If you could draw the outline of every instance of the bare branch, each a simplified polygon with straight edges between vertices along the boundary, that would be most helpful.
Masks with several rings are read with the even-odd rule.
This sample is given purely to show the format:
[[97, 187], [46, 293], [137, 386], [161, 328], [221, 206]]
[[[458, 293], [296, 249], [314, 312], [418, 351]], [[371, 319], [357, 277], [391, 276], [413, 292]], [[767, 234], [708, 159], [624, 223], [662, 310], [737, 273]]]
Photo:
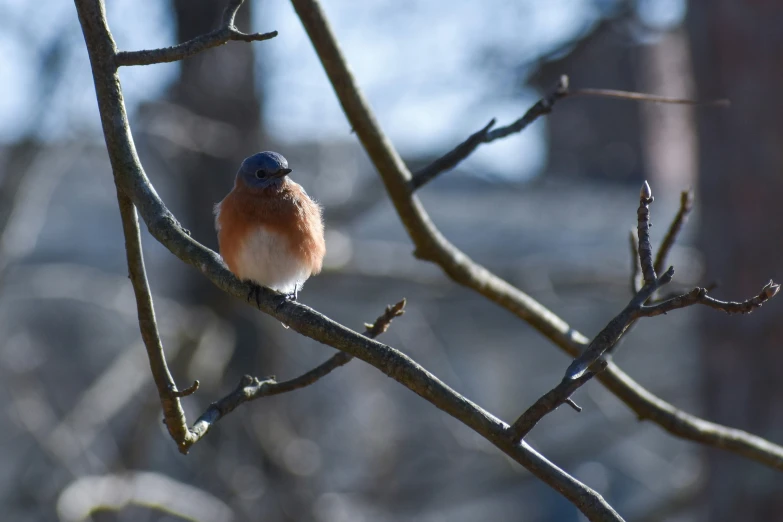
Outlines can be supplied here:
[[200, 386], [200, 382], [197, 380], [195, 380], [192, 385], [185, 389], [180, 391], [172, 390], [171, 393], [176, 397], [181, 398], [189, 396], [193, 394], [198, 390]]
[[456, 167], [459, 163], [465, 159], [480, 145], [487, 142], [488, 132], [495, 125], [496, 121], [493, 117], [485, 127], [473, 134], [453, 149], [414, 174], [410, 182], [410, 187], [412, 191], [417, 190], [440, 174]]
[[703, 101], [668, 97], [635, 92], [607, 89], [584, 88], [569, 92], [570, 96], [583, 96], [609, 98], [658, 103], [703, 106], [714, 106], [727, 107], [731, 105], [729, 99], [723, 99]]
[[[637, 212], [639, 241], [638, 259], [645, 277], [645, 284], [634, 296], [626, 307], [595, 337], [584, 351], [569, 366], [562, 381], [554, 388], [540, 398], [517, 419], [510, 429], [512, 441], [516, 442], [520, 440], [537, 424], [539, 420], [562, 404], [568, 402], [572, 394], [596, 375], [604, 371], [608, 367], [605, 357], [612, 353], [620, 339], [639, 318], [663, 314], [667, 311], [700, 303], [731, 313], [749, 313], [777, 294], [780, 286], [771, 281], [764, 287], [759, 295], [741, 303], [719, 301], [706, 296], [706, 290], [698, 288], [687, 294], [653, 305], [644, 305], [657, 290], [672, 281], [674, 273], [673, 266], [657, 278], [653, 266], [649, 232], [649, 206], [653, 199], [649, 184], [645, 181], [640, 192], [640, 204]], [[631, 234], [633, 247], [635, 243]]]
[[[542, 418], [556, 409], [561, 405], [569, 402], [572, 394], [579, 388], [606, 367], [606, 361], [600, 360], [596, 367], [596, 372], [589, 371], [585, 372], [575, 379], [564, 378], [558, 385], [540, 398], [531, 406], [510, 426], [509, 435], [514, 443], [522, 440], [535, 426]], [[581, 411], [580, 407], [577, 411]]]
[[654, 264], [654, 270], [659, 273], [662, 270], [666, 263], [667, 258], [682, 228], [686, 222], [693, 206], [693, 194], [692, 190], [688, 190], [681, 193], [680, 205], [679, 209], [668, 230], [658, 250]]
[[[296, 378], [279, 383], [272, 377], [263, 380], [247, 375], [243, 376], [238, 385], [231, 393], [218, 401], [213, 403], [198, 419], [191, 430], [192, 437], [188, 438], [188, 444], [183, 448], [186, 452], [190, 447], [201, 439], [215, 423], [242, 404], [264, 397], [285, 393], [309, 386], [328, 374], [335, 369], [346, 364], [354, 358], [346, 352], [339, 352], [312, 370]], [[365, 336], [372, 339], [385, 332], [394, 318], [404, 314], [405, 298], [394, 305], [388, 306], [385, 311], [374, 323], [366, 325]]]
[[721, 301], [708, 296], [706, 288], [695, 288], [687, 294], [683, 294], [652, 305], [642, 307], [637, 314], [641, 317], [652, 317], [668, 313], [670, 311], [697, 304], [701, 304], [724, 312], [728, 314], [748, 314], [760, 307], [779, 292], [780, 285], [769, 281], [756, 296], [741, 302], [727, 301]]
[[[318, 6], [309, 0], [292, 0], [324, 67], [348, 120], [383, 180], [393, 204], [415, 247], [415, 256], [437, 263], [447, 275], [457, 283], [472, 289], [518, 316], [571, 356], [578, 357], [589, 340], [555, 314], [523, 292], [476, 263], [453, 245], [437, 230], [416, 196], [409, 191], [410, 172], [378, 125], [372, 111], [357, 86]], [[771, 467], [783, 470], [783, 448], [749, 433], [712, 423], [677, 409], [646, 390], [610, 361], [606, 370], [596, 376], [604, 386], [629, 406], [639, 418], [652, 420], [674, 435], [739, 454]]]
[[176, 385], [168, 368], [156, 321], [153, 304], [144, 264], [139, 227], [135, 208], [129, 198], [118, 189], [117, 195], [124, 235], [129, 275], [135, 293], [140, 331], [147, 353], [154, 381], [157, 388], [164, 416], [164, 422], [172, 438], [181, 445], [189, 436], [184, 413], [179, 399], [182, 395], [177, 390]]
[[[564, 380], [571, 380], [580, 379], [584, 373], [594, 365], [606, 352], [611, 352], [622, 336], [638, 317], [638, 313], [643, 305], [657, 289], [669, 283], [673, 276], [675, 270], [671, 267], [665, 273], [651, 282], [644, 285], [631, 300], [624, 310], [609, 322], [605, 328], [595, 337], [581, 355], [580, 355], [570, 364], [565, 373]], [[593, 375], [600, 372], [592, 371]]]
[[742, 430], [731, 428], [705, 420], [675, 407], [651, 393], [636, 382], [621, 370], [613, 362], [609, 361], [606, 370], [597, 375], [597, 379], [611, 392], [617, 396], [635, 412], [640, 420], [648, 420], [660, 426], [672, 435], [711, 447], [722, 449], [768, 466], [779, 471], [783, 471], [783, 447], [760, 437]]
[[[575, 354], [586, 341], [583, 336], [531, 298], [474, 263], [441, 236], [408, 188], [410, 174], [376, 123], [366, 102], [356, 86], [318, 4], [311, 0], [292, 0], [320, 57], [352, 125], [384, 181], [397, 210], [421, 257], [438, 262], [449, 276], [504, 306], [532, 324], [565, 350]], [[508, 437], [508, 426], [446, 385], [411, 359], [395, 349], [364, 337], [299, 303], [288, 303], [279, 307], [278, 294], [261, 288], [257, 305], [259, 309], [283, 322], [300, 333], [364, 360], [480, 434], [571, 501], [591, 520], [622, 520], [600, 495], [553, 465], [524, 442], [513, 444]], [[90, 58], [106, 144], [117, 184], [138, 209], [153, 236], [183, 261], [195, 267], [225, 292], [243, 300], [251, 287], [239, 281], [225, 268], [218, 255], [190, 238], [159, 198], [140, 165], [131, 136], [118, 79], [115, 46], [106, 22], [103, 2], [99, 0], [75, 0]], [[725, 447], [771, 466], [783, 469], [783, 448], [738, 430], [731, 430], [682, 413], [645, 391], [609, 362], [607, 371], [598, 375], [605, 384], [643, 417], [653, 419], [673, 433], [719, 447]]]
[[[448, 387], [437, 378], [401, 352], [356, 333], [301, 304], [290, 302], [280, 305], [279, 294], [260, 287], [257, 303], [259, 309], [284, 323], [295, 331], [364, 360], [477, 432], [571, 501], [591, 520], [623, 520], [600, 495], [558, 468], [524, 443], [512, 444], [506, 434], [508, 425]], [[186, 233], [160, 199], [144, 173], [133, 143], [118, 79], [115, 46], [106, 21], [102, 0], [75, 0], [90, 59], [104, 134], [117, 185], [132, 201], [143, 217], [152, 235], [178, 257], [198, 269], [223, 291], [244, 300], [252, 286], [240, 281], [224, 266], [217, 254], [196, 242]], [[361, 100], [318, 4], [308, 2], [294, 4], [311, 38], [315, 32], [319, 35], [315, 47], [323, 54], [322, 41], [327, 42], [328, 52], [335, 54], [334, 66], [347, 76], [345, 87]], [[373, 124], [368, 127], [354, 126], [357, 134], [364, 135], [373, 128]], [[408, 193], [405, 180], [394, 188]]]
[[239, 31], [234, 24], [235, 15], [245, 0], [232, 0], [224, 11], [222, 27], [207, 34], [201, 35], [186, 42], [170, 47], [147, 50], [117, 52], [115, 58], [117, 66], [138, 66], [179, 61], [209, 49], [223, 45], [230, 41], [254, 42], [272, 39], [278, 35], [277, 31], [265, 33], [253, 33], [249, 34]]
[[653, 284], [657, 278], [652, 256], [652, 248], [649, 231], [651, 226], [649, 216], [649, 206], [653, 201], [651, 190], [647, 181], [645, 181], [640, 192], [640, 204], [637, 211], [637, 225], [638, 247], [639, 260], [645, 286]]
[[494, 118], [482, 129], [473, 134], [456, 147], [427, 166], [415, 173], [409, 183], [410, 188], [412, 192], [417, 190], [440, 174], [454, 168], [471, 154], [483, 143], [487, 143], [522, 131], [541, 116], [550, 113], [553, 107], [558, 100], [568, 95], [568, 77], [563, 75], [547, 95], [530, 108], [523, 116], [510, 125], [496, 129], [491, 130], [495, 123]]
[[728, 100], [716, 100], [703, 102], [625, 91], [606, 89], [587, 89], [569, 90], [569, 78], [563, 74], [553, 88], [540, 100], [535, 104], [519, 119], [507, 126], [491, 130], [495, 123], [494, 118], [482, 129], [473, 134], [450, 151], [422, 169], [414, 173], [409, 183], [410, 191], [414, 192], [439, 175], [454, 168], [471, 154], [483, 143], [489, 143], [495, 140], [520, 132], [536, 121], [539, 117], [550, 113], [557, 101], [565, 97], [582, 96], [612, 98], [672, 104], [701, 105], [712, 106], [729, 106]]

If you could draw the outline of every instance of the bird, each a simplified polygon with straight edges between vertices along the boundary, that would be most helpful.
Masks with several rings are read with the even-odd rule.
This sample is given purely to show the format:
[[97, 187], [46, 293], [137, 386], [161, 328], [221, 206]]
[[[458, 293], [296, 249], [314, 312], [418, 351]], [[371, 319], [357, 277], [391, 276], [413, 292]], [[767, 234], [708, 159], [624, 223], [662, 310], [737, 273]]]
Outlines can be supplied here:
[[220, 254], [230, 271], [240, 279], [254, 283], [254, 287], [248, 295], [249, 301], [254, 292], [258, 304], [258, 285], [269, 288], [281, 294], [282, 302], [298, 299], [298, 294], [307, 279], [321, 271], [326, 250], [321, 206], [309, 196], [299, 184], [290, 179], [288, 161], [278, 152], [264, 151], [245, 158], [236, 174], [233, 188], [214, 208], [215, 220]]

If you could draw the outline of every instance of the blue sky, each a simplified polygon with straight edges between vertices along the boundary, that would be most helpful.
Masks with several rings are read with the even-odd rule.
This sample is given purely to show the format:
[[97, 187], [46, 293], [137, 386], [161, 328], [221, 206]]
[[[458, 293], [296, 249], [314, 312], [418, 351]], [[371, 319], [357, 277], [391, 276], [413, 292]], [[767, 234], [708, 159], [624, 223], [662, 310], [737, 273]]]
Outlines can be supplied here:
[[[516, 66], [587, 30], [600, 16], [599, 6], [612, 1], [560, 0], [375, 0], [371, 2], [324, 0], [323, 5], [355, 74], [390, 137], [405, 155], [445, 150], [496, 117], [500, 125], [517, 119], [537, 98], [537, 93], [516, 86], [504, 63], [490, 65], [486, 60], [487, 50], [495, 50]], [[10, 142], [31, 129], [49, 141], [88, 134], [99, 138], [99, 125], [86, 53], [72, 2], [51, 1], [0, 0], [0, 96], [0, 142]], [[281, 33], [275, 40], [256, 44], [259, 63], [263, 62], [266, 126], [279, 140], [345, 139], [350, 130], [290, 2], [280, 0], [255, 1], [254, 30], [263, 32], [275, 29]], [[168, 3], [160, 0], [108, 0], [107, 7], [112, 30], [120, 49], [150, 48], [175, 43]], [[480, 149], [466, 166], [477, 173], [524, 178], [539, 169], [545, 159], [543, 121], [527, 132]], [[121, 70], [126, 101], [131, 111], [142, 101], [156, 98], [177, 75], [177, 63]], [[639, 2], [639, 13], [652, 25], [664, 26], [683, 17], [683, 0], [648, 0]], [[62, 80], [51, 86], [41, 81], [38, 55], [59, 39], [66, 40]]]

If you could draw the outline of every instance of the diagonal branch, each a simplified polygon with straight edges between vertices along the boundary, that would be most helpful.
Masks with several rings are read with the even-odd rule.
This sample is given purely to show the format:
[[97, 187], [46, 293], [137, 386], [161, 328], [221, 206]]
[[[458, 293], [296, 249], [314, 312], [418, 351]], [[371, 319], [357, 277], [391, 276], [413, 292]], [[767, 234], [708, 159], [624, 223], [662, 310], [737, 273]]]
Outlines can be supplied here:
[[[212, 403], [209, 407], [197, 420], [190, 431], [192, 436], [188, 440], [188, 444], [183, 448], [185, 453], [190, 447], [201, 439], [215, 423], [241, 405], [260, 398], [290, 392], [313, 384], [337, 368], [346, 364], [354, 358], [346, 352], [339, 352], [321, 364], [303, 375], [287, 381], [276, 382], [274, 378], [267, 378], [263, 380], [247, 375], [242, 377], [237, 387], [228, 395], [216, 402]], [[372, 324], [367, 324], [364, 334], [368, 338], [373, 339], [387, 330], [394, 318], [404, 314], [405, 298], [394, 305], [388, 306], [383, 314]]]
[[[139, 226], [136, 211], [130, 199], [118, 189], [117, 195], [124, 235], [129, 275], [135, 294], [140, 331], [147, 353], [152, 373], [164, 415], [164, 422], [172, 438], [180, 444], [189, 436], [183, 409], [179, 399], [180, 394], [168, 368], [156, 321], [153, 303], [144, 265]], [[194, 384], [194, 391], [198, 386]]]
[[651, 227], [650, 221], [649, 206], [653, 201], [651, 190], [647, 181], [645, 181], [640, 192], [640, 204], [637, 211], [637, 225], [638, 251], [639, 261], [643, 278], [644, 286], [653, 285], [657, 278], [652, 255], [652, 248], [649, 231]]
[[[576, 356], [586, 341], [585, 337], [528, 296], [474, 263], [442, 237], [432, 225], [418, 200], [406, 189], [410, 174], [380, 130], [348, 70], [317, 3], [306, 0], [294, 0], [295, 6], [333, 83], [348, 117], [380, 174], [420, 257], [436, 262], [457, 282], [473, 288], [530, 323], [568, 353]], [[524, 442], [514, 445], [509, 441], [507, 425], [454, 391], [398, 350], [365, 338], [299, 303], [290, 303], [278, 308], [277, 294], [263, 288], [259, 295], [258, 308], [290, 326], [296, 331], [366, 361], [476, 431], [548, 484], [563, 494], [591, 519], [619, 520], [618, 516], [598, 494], [550, 463]], [[106, 22], [103, 3], [99, 0], [75, 0], [90, 57], [104, 135], [117, 184], [133, 201], [154, 237], [180, 259], [196, 268], [222, 290], [243, 300], [251, 288], [236, 279], [222, 263], [218, 255], [190, 238], [159, 198], [140, 165], [131, 136], [120, 88], [114, 43]], [[750, 434], [711, 423], [678, 410], [648, 392], [609, 361], [607, 370], [597, 375], [604, 385], [631, 407], [640, 417], [652, 420], [674, 434], [691, 440], [726, 449], [778, 469], [783, 469], [783, 448]]]
[[473, 134], [456, 147], [427, 166], [415, 173], [409, 183], [410, 188], [412, 192], [417, 190], [440, 174], [454, 168], [471, 154], [482, 144], [506, 137], [512, 134], [521, 132], [541, 116], [549, 114], [557, 101], [568, 95], [568, 77], [563, 75], [547, 95], [535, 104], [520, 118], [508, 126], [492, 129], [495, 124], [494, 118], [482, 129]]
[[[358, 334], [302, 304], [290, 302], [280, 305], [279, 294], [265, 288], [260, 288], [256, 305], [262, 311], [286, 324], [295, 331], [361, 359], [370, 364], [475, 431], [571, 501], [591, 520], [605, 520], [618, 521], [623, 520], [600, 495], [554, 465], [525, 443], [512, 444], [506, 434], [508, 425], [453, 390], [410, 358], [393, 348]], [[100, 0], [75, 0], [76, 6], [89, 55], [106, 145], [117, 185], [133, 202], [154, 237], [180, 259], [196, 268], [226, 293], [244, 300], [253, 286], [238, 280], [224, 265], [217, 254], [195, 241], [187, 234], [161, 200], [147, 178], [139, 161], [131, 135], [123, 100], [115, 57], [115, 45], [106, 21], [104, 3]], [[337, 49], [319, 8], [316, 13], [323, 22], [320, 28]]]
[[654, 95], [643, 93], [609, 89], [583, 88], [569, 92], [570, 96], [582, 96], [619, 99], [637, 101], [680, 105], [729, 107], [731, 102], [727, 99], [720, 99], [703, 101]]
[[[526, 294], [473, 261], [464, 253], [449, 243], [435, 227], [416, 196], [411, 194], [408, 187], [411, 174], [380, 128], [368, 104], [360, 92], [317, 5], [310, 0], [292, 0], [325, 69], [346, 116], [383, 180], [392, 202], [415, 247], [416, 256], [436, 263], [457, 283], [472, 289], [521, 318], [572, 357], [577, 357], [588, 342], [587, 338], [549, 310]], [[689, 414], [660, 399], [637, 383], [614, 363], [609, 362], [606, 370], [597, 376], [603, 385], [630, 407], [639, 418], [654, 421], [673, 435], [714, 447], [721, 448], [783, 471], [783, 447], [743, 431], [726, 427]]]
[[543, 417], [570, 400], [572, 394], [596, 375], [604, 371], [608, 366], [605, 354], [611, 354], [621, 338], [639, 318], [663, 314], [668, 311], [700, 303], [731, 313], [750, 313], [779, 292], [779, 286], [771, 281], [764, 287], [759, 295], [740, 303], [719, 301], [706, 296], [706, 290], [698, 288], [689, 293], [655, 305], [644, 305], [657, 290], [671, 281], [675, 270], [670, 268], [660, 276], [656, 276], [649, 233], [649, 206], [653, 200], [649, 184], [645, 181], [640, 192], [640, 204], [637, 212], [639, 244], [638, 249], [638, 260], [645, 278], [645, 283], [628, 304], [593, 340], [581, 355], [575, 359], [567, 369], [564, 377], [558, 385], [540, 398], [512, 424], [509, 431], [512, 441], [517, 442], [524, 438]]
[[649, 184], [645, 181], [640, 192], [637, 214], [637, 224], [638, 246], [631, 233], [633, 251], [637, 252], [637, 259], [643, 275], [644, 283], [641, 289], [637, 291], [626, 307], [601, 330], [582, 353], [569, 365], [561, 382], [539, 399], [520, 416], [510, 427], [510, 438], [515, 442], [522, 440], [542, 418], [569, 400], [572, 394], [608, 366], [603, 354], [611, 353], [621, 338], [638, 317], [638, 312], [649, 298], [661, 287], [669, 283], [674, 275], [674, 269], [670, 268], [658, 278], [653, 268], [652, 251], [649, 232], [650, 224], [649, 206], [653, 200]]
[[482, 144], [487, 143], [521, 132], [540, 117], [551, 113], [556, 102], [562, 98], [578, 96], [623, 99], [659, 103], [695, 105], [728, 106], [728, 100], [716, 100], [704, 102], [609, 89], [587, 89], [570, 90], [568, 76], [562, 75], [552, 89], [520, 118], [508, 126], [492, 129], [495, 124], [494, 118], [486, 126], [469, 137], [450, 151], [420, 170], [414, 173], [409, 183], [410, 191], [414, 192], [439, 175], [454, 168], [471, 154]]
[[652, 305], [642, 307], [637, 314], [641, 317], [652, 317], [668, 313], [670, 311], [697, 304], [701, 304], [724, 312], [728, 314], [747, 314], [760, 307], [779, 292], [781, 286], [770, 280], [762, 289], [758, 295], [741, 302], [717, 300], [707, 295], [708, 290], [704, 288], [695, 288], [689, 292]]
[[662, 270], [666, 263], [667, 258], [682, 228], [685, 224], [693, 207], [693, 193], [691, 189], [681, 192], [680, 207], [667, 232], [658, 250], [654, 263], [654, 269], [658, 272]]
[[570, 400], [569, 398], [583, 385], [593, 378], [596, 374], [606, 368], [607, 362], [602, 359], [596, 365], [595, 372], [589, 370], [583, 373], [579, 377], [572, 379], [564, 378], [557, 386], [545, 394], [526, 410], [509, 428], [509, 435], [512, 441], [521, 441], [536, 425], [543, 417], [552, 412], [560, 406]]
[[231, 0], [224, 11], [222, 26], [218, 29], [187, 41], [170, 47], [146, 50], [117, 52], [115, 58], [117, 66], [135, 66], [165, 63], [181, 60], [209, 49], [223, 45], [230, 41], [254, 42], [272, 39], [278, 35], [277, 31], [265, 33], [244, 33], [238, 30], [234, 24], [235, 15], [245, 0]]

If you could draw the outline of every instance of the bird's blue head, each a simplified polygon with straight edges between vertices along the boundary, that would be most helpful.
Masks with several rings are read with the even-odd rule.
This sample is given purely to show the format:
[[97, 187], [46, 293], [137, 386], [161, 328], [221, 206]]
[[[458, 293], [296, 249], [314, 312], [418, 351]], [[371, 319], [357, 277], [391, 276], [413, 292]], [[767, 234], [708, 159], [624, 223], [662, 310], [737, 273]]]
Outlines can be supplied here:
[[247, 158], [243, 161], [237, 175], [237, 180], [242, 179], [247, 186], [254, 188], [279, 187], [284, 181], [285, 176], [291, 172], [286, 159], [281, 155], [275, 152], [266, 151], [258, 153]]

